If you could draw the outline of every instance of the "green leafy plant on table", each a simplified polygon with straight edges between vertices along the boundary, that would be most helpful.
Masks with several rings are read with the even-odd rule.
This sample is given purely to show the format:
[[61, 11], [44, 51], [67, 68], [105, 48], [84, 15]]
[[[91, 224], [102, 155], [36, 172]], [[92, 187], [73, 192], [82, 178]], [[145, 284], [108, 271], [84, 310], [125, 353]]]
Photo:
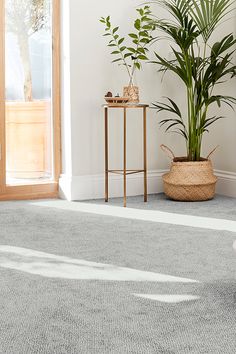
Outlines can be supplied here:
[[[128, 34], [127, 38], [119, 35], [119, 27], [111, 25], [111, 20], [110, 16], [106, 17], [107, 18], [103, 17], [99, 20], [105, 25], [105, 31], [104, 36], [109, 38], [108, 47], [112, 49], [111, 54], [116, 57], [112, 62], [125, 67], [129, 78], [129, 87], [134, 87], [134, 77], [136, 70], [142, 70], [142, 62], [148, 61], [148, 46], [152, 40], [152, 36], [153, 26], [150, 22], [151, 20], [150, 16], [151, 11], [149, 6], [145, 6], [145, 7], [137, 9], [136, 10], [139, 14], [138, 18], [134, 21], [134, 32]], [[131, 44], [128, 44], [128, 37], [131, 41]]]

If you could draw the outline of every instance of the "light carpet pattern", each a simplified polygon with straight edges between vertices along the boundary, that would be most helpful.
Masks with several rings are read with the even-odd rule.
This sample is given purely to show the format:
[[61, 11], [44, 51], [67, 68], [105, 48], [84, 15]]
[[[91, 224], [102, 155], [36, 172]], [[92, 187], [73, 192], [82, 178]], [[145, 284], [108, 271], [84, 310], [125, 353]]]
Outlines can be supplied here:
[[236, 346], [236, 255], [232, 246], [236, 238], [236, 200], [223, 197], [204, 203], [179, 203], [168, 201], [161, 195], [149, 197], [149, 204], [143, 204], [141, 197], [128, 199], [128, 209], [122, 208], [122, 199], [114, 199], [107, 206], [101, 201], [81, 203], [72, 203], [61, 201], [17, 202], [0, 202], [0, 353], [13, 354], [29, 354], [33, 353], [52, 354], [71, 353], [75, 354], [138, 353], [146, 354], [211, 353], [234, 353]]

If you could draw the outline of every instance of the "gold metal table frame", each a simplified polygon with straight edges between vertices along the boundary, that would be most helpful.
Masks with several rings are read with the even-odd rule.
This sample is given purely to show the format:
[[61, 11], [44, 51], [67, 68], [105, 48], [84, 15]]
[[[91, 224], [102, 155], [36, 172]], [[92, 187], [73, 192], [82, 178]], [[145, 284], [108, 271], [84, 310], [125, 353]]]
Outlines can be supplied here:
[[[103, 105], [104, 109], [105, 125], [105, 202], [108, 202], [109, 196], [109, 189], [108, 185], [109, 181], [109, 173], [120, 174], [124, 177], [123, 181], [124, 197], [124, 208], [127, 204], [127, 175], [139, 173], [144, 173], [144, 202], [147, 202], [147, 129], [146, 125], [147, 113], [147, 108], [150, 106], [146, 104], [134, 104], [114, 105], [110, 104], [108, 105]], [[143, 169], [135, 170], [131, 170], [127, 169], [127, 158], [126, 160], [127, 152], [127, 129], [126, 125], [127, 117], [127, 109], [142, 109], [143, 113]], [[124, 137], [123, 158], [123, 170], [109, 170], [109, 155], [108, 140], [109, 142], [108, 133], [108, 113], [109, 109], [123, 109], [123, 133]]]

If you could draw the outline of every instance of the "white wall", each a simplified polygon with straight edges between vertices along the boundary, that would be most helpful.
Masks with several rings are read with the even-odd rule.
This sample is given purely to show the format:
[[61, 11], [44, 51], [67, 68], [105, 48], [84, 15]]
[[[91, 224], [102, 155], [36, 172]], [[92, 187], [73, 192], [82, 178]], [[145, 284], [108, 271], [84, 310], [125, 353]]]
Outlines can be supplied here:
[[[106, 0], [83, 2], [76, 0], [62, 0], [62, 8], [63, 37], [62, 46], [62, 62], [63, 80], [62, 84], [63, 100], [62, 118], [63, 124], [63, 174], [60, 182], [62, 195], [70, 199], [80, 199], [98, 197], [102, 197], [104, 181], [103, 177], [104, 165], [104, 127], [102, 106], [104, 93], [110, 90], [114, 93], [122, 93], [123, 86], [127, 84], [128, 78], [123, 68], [111, 63], [111, 56], [106, 45], [106, 39], [102, 36], [104, 28], [99, 21], [99, 17], [110, 15], [113, 23], [120, 26], [120, 32], [125, 35], [131, 30], [136, 7], [140, 5], [140, 0]], [[169, 164], [166, 158], [160, 150], [159, 146], [162, 142], [174, 148], [177, 155], [182, 155], [184, 151], [184, 142], [176, 135], [165, 134], [158, 126], [158, 119], [155, 111], [150, 110], [148, 117], [148, 167], [151, 172], [149, 178], [149, 192], [157, 192], [162, 190], [161, 177], [163, 170], [167, 169]], [[143, 72], [138, 73], [137, 82], [140, 88], [142, 102], [151, 103], [166, 95], [176, 98], [181, 104], [185, 104], [185, 95], [184, 88], [175, 78], [170, 76], [161, 83], [161, 76], [154, 65], [145, 65]], [[215, 154], [214, 161], [217, 170], [236, 172], [236, 164], [232, 152], [236, 151], [236, 122], [234, 114], [227, 112], [229, 119], [212, 130], [205, 152], [219, 143], [220, 150]], [[141, 146], [142, 130], [141, 115], [130, 113], [128, 117], [128, 168], [140, 168], [142, 164], [142, 150]], [[110, 166], [114, 168], [122, 168], [122, 115], [117, 112], [112, 112], [110, 119]], [[137, 194], [142, 192], [142, 176], [131, 178], [128, 186], [129, 194]], [[111, 180], [111, 195], [122, 195], [122, 186], [118, 178], [114, 176]], [[168, 56], [167, 45], [162, 42], [157, 48]], [[234, 87], [232, 83], [227, 89], [232, 95]], [[232, 30], [232, 22], [223, 28]]]

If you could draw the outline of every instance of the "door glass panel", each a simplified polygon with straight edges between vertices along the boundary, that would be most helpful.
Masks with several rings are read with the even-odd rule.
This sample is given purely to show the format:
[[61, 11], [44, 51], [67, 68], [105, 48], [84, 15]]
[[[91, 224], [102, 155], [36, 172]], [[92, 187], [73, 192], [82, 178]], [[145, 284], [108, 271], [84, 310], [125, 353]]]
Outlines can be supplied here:
[[5, 117], [6, 133], [6, 176], [7, 184], [29, 184], [36, 183], [53, 178], [52, 133], [52, 0], [5, 0], [5, 83], [6, 113]]

